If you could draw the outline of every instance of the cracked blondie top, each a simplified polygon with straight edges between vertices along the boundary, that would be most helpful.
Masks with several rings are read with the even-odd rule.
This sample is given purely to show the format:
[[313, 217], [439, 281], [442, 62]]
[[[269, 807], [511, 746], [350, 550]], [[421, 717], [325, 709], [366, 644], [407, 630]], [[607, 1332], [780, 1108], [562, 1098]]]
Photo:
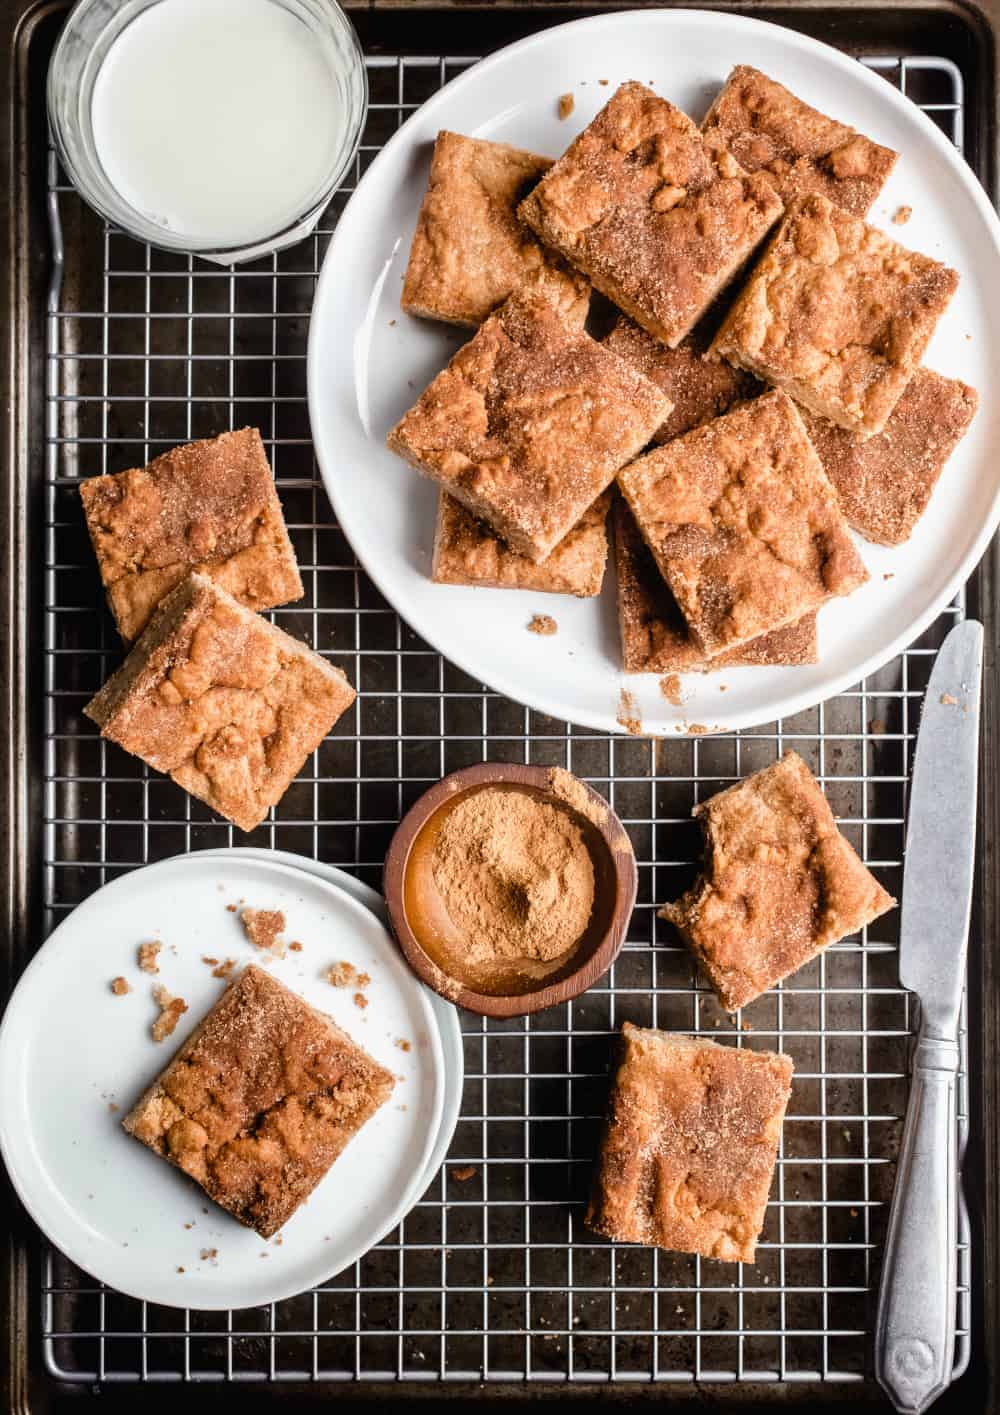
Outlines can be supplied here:
[[518, 203], [552, 164], [551, 160], [505, 144], [463, 136], [443, 129], [435, 142], [428, 187], [421, 208], [405, 275], [401, 305], [409, 313], [461, 325], [477, 326], [526, 279], [548, 291], [568, 321], [583, 325], [589, 305], [590, 283], [545, 250], [514, 213]]
[[475, 516], [484, 521], [515, 551], [535, 562], [544, 561], [612, 481], [616, 472], [645, 446], [670, 409], [669, 399], [631, 366], [578, 329], [566, 324], [551, 303], [537, 292], [513, 295], [452, 359], [388, 436], [388, 447], [438, 483]]
[[703, 872], [689, 891], [659, 912], [680, 931], [727, 1011], [746, 1005], [829, 946], [862, 928], [894, 906], [895, 901], [880, 885], [839, 830], [821, 788], [801, 757], [789, 751], [781, 760], [696, 807], [693, 813], [703, 831], [705, 850]]
[[810, 193], [820, 193], [856, 216], [864, 218], [890, 174], [899, 154], [807, 105], [784, 86], [751, 66], [735, 66], [701, 126], [705, 135], [715, 135], [745, 170], [765, 177], [785, 202]]
[[259, 430], [246, 428], [172, 449], [145, 466], [84, 481], [79, 488], [87, 524], [112, 613], [122, 637], [130, 642], [141, 633], [159, 602], [192, 568], [212, 579], [248, 607], [260, 611], [302, 598], [304, 591]]
[[625, 1023], [622, 1029], [620, 1058], [611, 1093], [609, 1113], [587, 1216], [588, 1227], [612, 1240], [645, 1244], [732, 1262], [752, 1262], [764, 1218], [792, 1079], [793, 1061], [784, 1054], [742, 1049]]
[[638, 459], [619, 475], [619, 484], [694, 639], [709, 658], [802, 618], [833, 596], [847, 595], [868, 578], [830, 484], [793, 402], [782, 392], [772, 391]]
[[601, 592], [608, 552], [606, 524], [611, 492], [604, 492], [542, 563], [536, 563], [510, 549], [490, 528], [442, 490], [439, 499], [432, 576], [437, 583], [515, 589], [591, 597]]
[[751, 641], [710, 660], [692, 637], [677, 602], [660, 573], [627, 505], [617, 496], [614, 508], [615, 554], [619, 620], [624, 672], [665, 674], [671, 672], [710, 671], [739, 666], [794, 666], [818, 661], [817, 615], [813, 612], [794, 622]]
[[866, 440], [804, 410], [803, 415], [810, 438], [836, 491], [847, 522], [868, 540], [885, 545], [905, 543], [926, 508], [946, 462], [967, 431], [978, 407], [978, 393], [966, 384], [920, 367], [907, 385], [881, 432]]
[[305, 1201], [355, 1135], [391, 1095], [394, 1077], [358, 1046], [328, 1016], [310, 1006], [264, 970], [250, 964], [230, 986], [123, 1121], [125, 1130], [192, 1178], [214, 1202], [265, 1239], [276, 1233]]
[[549, 245], [590, 278], [594, 286], [657, 338], [673, 347], [683, 338], [740, 268], [782, 212], [782, 202], [764, 177], [747, 174], [715, 138], [705, 138], [684, 113], [637, 82], [623, 85], [517, 209], [521, 218]]
[[939, 262], [904, 247], [818, 194], [796, 199], [734, 303], [709, 351], [785, 390], [806, 407], [865, 438], [880, 432], [921, 360], [935, 327], [957, 288], [959, 275]]
[[126, 660], [83, 711], [100, 727], [102, 735], [140, 758], [246, 832], [254, 829], [283, 795], [306, 760], [356, 696], [344, 674], [300, 642], [248, 610], [208, 578], [191, 573], [163, 602]]
[[672, 412], [654, 433], [653, 442], [665, 443], [723, 414], [735, 403], [755, 396], [762, 391], [762, 384], [752, 375], [727, 363], [704, 357], [711, 338], [703, 322], [672, 350], [623, 315], [605, 339], [605, 346], [634, 365], [672, 400]]

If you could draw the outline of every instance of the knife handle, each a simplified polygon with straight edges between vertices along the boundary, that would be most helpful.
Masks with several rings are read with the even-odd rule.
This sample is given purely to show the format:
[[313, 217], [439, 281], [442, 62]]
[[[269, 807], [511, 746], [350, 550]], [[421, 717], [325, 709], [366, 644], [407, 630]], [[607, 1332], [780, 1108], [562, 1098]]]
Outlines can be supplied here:
[[956, 1042], [926, 1036], [921, 1028], [913, 1058], [909, 1099], [899, 1158], [884, 1255], [875, 1338], [875, 1374], [898, 1411], [918, 1415], [950, 1384], [954, 1361], [957, 1243], [956, 1093], [959, 1052]]

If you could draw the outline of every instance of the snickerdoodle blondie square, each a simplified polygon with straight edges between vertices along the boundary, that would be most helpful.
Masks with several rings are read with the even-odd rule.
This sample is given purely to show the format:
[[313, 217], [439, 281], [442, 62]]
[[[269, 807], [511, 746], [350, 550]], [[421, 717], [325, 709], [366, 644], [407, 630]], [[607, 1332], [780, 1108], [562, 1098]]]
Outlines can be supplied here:
[[536, 562], [544, 561], [609, 485], [618, 470], [641, 450], [670, 410], [670, 400], [632, 366], [565, 321], [543, 294], [519, 292], [512, 296], [457, 353], [388, 436], [388, 446], [489, 525], [515, 551]]
[[693, 812], [703, 831], [705, 846], [703, 872], [689, 892], [661, 909], [661, 916], [674, 924], [691, 949], [725, 1008], [732, 1011], [749, 1003], [832, 944], [864, 927], [896, 903], [877, 881], [839, 830], [823, 791], [800, 756], [788, 751], [781, 760], [697, 806]]
[[589, 306], [590, 282], [545, 249], [514, 213], [518, 203], [552, 164], [552, 160], [511, 146], [441, 130], [435, 144], [427, 191], [422, 204], [405, 274], [401, 304], [406, 312], [460, 325], [477, 326], [525, 280], [548, 291], [569, 322], [583, 323]]
[[705, 135], [716, 135], [745, 170], [768, 179], [785, 202], [809, 193], [820, 193], [856, 216], [864, 218], [890, 174], [899, 154], [806, 104], [782, 84], [748, 65], [735, 66], [701, 126]]
[[948, 459], [968, 430], [978, 406], [978, 393], [967, 384], [920, 367], [910, 380], [881, 432], [866, 440], [824, 419], [803, 410], [805, 425], [826, 472], [835, 488], [848, 524], [872, 542], [895, 546], [908, 540], [925, 509]]
[[735, 403], [756, 396], [764, 387], [753, 375], [722, 361], [707, 359], [706, 354], [711, 336], [703, 321], [674, 348], [670, 348], [623, 315], [604, 339], [605, 346], [632, 363], [672, 400], [672, 411], [654, 434], [653, 442], [667, 442], [724, 413]]
[[847, 595], [868, 578], [851, 538], [834, 490], [824, 472], [797, 410], [786, 394], [774, 390], [643, 456], [621, 471], [618, 482], [697, 645], [711, 658], [801, 618], [835, 595]]
[[752, 1262], [765, 1215], [793, 1073], [792, 1059], [783, 1054], [725, 1046], [707, 1040], [626, 1024], [622, 1028], [620, 1057], [613, 1083], [607, 1122], [586, 1221], [591, 1229], [615, 1241], [639, 1243], [731, 1262]]
[[599, 595], [604, 577], [608, 549], [606, 523], [611, 494], [605, 491], [542, 562], [538, 564], [512, 550], [484, 523], [442, 490], [439, 499], [432, 574], [435, 583], [517, 589], [589, 597]]
[[161, 772], [244, 831], [252, 831], [280, 799], [308, 757], [356, 696], [342, 671], [268, 621], [245, 608], [210, 579], [191, 573], [164, 599], [124, 663], [83, 710], [101, 728], [101, 734]]
[[624, 672], [667, 674], [692, 671], [708, 671], [741, 666], [795, 666], [818, 661], [817, 615], [812, 613], [710, 660], [694, 639], [674, 598], [623, 499], [616, 496], [613, 516], [619, 623]]
[[143, 467], [84, 480], [79, 487], [87, 524], [112, 613], [123, 639], [134, 640], [142, 631], [159, 602], [191, 569], [206, 575], [251, 609], [264, 610], [301, 598], [304, 591], [260, 434], [256, 428], [246, 428], [172, 449]]
[[716, 335], [709, 351], [785, 390], [801, 404], [864, 438], [880, 432], [918, 366], [938, 322], [958, 286], [958, 273], [935, 260], [906, 248], [817, 194], [794, 201]]
[[234, 981], [122, 1122], [126, 1131], [193, 1179], [208, 1197], [262, 1237], [269, 1238], [287, 1222], [325, 1176], [348, 1143], [388, 1099], [395, 1085], [392, 1074], [369, 1056], [330, 1017], [311, 1006], [264, 970], [251, 965]]
[[747, 174], [716, 138], [706, 138], [685, 114], [638, 82], [624, 83], [518, 208], [519, 215], [545, 242], [590, 278], [594, 286], [657, 338], [673, 347], [684, 337], [751, 254], [783, 211], [781, 200], [765, 177]]

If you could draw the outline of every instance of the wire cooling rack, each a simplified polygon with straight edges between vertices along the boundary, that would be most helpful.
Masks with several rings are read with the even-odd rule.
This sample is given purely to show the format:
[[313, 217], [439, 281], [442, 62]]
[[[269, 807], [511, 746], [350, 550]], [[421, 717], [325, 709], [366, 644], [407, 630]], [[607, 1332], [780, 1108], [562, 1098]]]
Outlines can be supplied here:
[[[49, 173], [54, 263], [47, 345], [44, 902], [50, 927], [95, 888], [122, 871], [183, 851], [231, 843], [233, 831], [177, 788], [97, 737], [80, 710], [121, 658], [80, 516], [78, 478], [141, 464], [170, 445], [249, 423], [260, 427], [270, 453], [308, 596], [274, 618], [346, 669], [360, 696], [253, 840], [347, 866], [376, 888], [390, 832], [413, 799], [446, 771], [486, 758], [567, 766], [605, 794], [628, 828], [640, 867], [639, 899], [628, 942], [610, 975], [574, 1003], [509, 1023], [462, 1015], [467, 1084], [449, 1161], [405, 1222], [372, 1252], [322, 1289], [272, 1306], [215, 1315], [155, 1308], [102, 1288], [53, 1250], [44, 1255], [41, 1320], [48, 1369], [68, 1382], [213, 1381], [866, 1381], [873, 1295], [905, 1099], [911, 1008], [897, 978], [895, 914], [861, 938], [834, 947], [751, 1008], [750, 1020], [723, 1014], [655, 908], [690, 882], [699, 843], [688, 816], [694, 803], [795, 746], [819, 776], [846, 833], [890, 891], [900, 892], [908, 777], [918, 710], [935, 649], [962, 609], [956, 604], [911, 648], [875, 676], [817, 709], [740, 735], [654, 742], [585, 732], [499, 697], [446, 662], [408, 629], [362, 574], [332, 517], [314, 464], [305, 399], [306, 336], [314, 284], [331, 230], [354, 182], [337, 195], [318, 233], [289, 252], [228, 271], [153, 251], [92, 221], [51, 158]], [[612, 1034], [624, 1019], [790, 1052], [797, 1075], [758, 1260], [751, 1268], [594, 1240], [582, 1226], [583, 1203], [604, 1109]], [[369, 58], [372, 103], [354, 181], [405, 116], [474, 58]], [[962, 74], [947, 60], [874, 57], [864, 61], [910, 95], [962, 147]], [[968, 1230], [960, 1240], [957, 1366], [967, 1361], [969, 1320]], [[960, 1091], [960, 1141], [967, 1115], [964, 1071]]]

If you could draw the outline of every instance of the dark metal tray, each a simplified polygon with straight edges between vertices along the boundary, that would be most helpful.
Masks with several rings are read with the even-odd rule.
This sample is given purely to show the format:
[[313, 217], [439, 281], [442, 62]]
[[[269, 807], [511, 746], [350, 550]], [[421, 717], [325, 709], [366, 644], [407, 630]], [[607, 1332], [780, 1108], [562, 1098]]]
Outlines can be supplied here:
[[[468, 1082], [450, 1160], [401, 1229], [325, 1289], [267, 1308], [221, 1315], [155, 1309], [103, 1289], [47, 1246], [14, 1202], [3, 1260], [6, 1354], [0, 1375], [10, 1411], [51, 1410], [99, 1396], [105, 1409], [168, 1408], [178, 1399], [207, 1410], [222, 1392], [245, 1409], [333, 1398], [351, 1408], [375, 1399], [708, 1401], [736, 1409], [774, 1401], [830, 1410], [885, 1403], [871, 1376], [872, 1307], [915, 1016], [897, 977], [893, 922], [831, 952], [753, 1010], [753, 1041], [792, 1051], [799, 1075], [758, 1264], [749, 1271], [590, 1240], [580, 1223], [613, 1030], [624, 1019], [747, 1039], [720, 1014], [654, 911], [689, 875], [696, 845], [686, 821], [694, 801], [794, 744], [819, 772], [844, 827], [885, 881], [899, 890], [911, 750], [932, 653], [958, 614], [985, 619], [988, 645], [980, 875], [969, 974], [966, 1183], [971, 1225], [961, 1241], [958, 1365], [969, 1367], [937, 1409], [997, 1410], [998, 997], [990, 942], [996, 931], [998, 801], [995, 549], [957, 602], [899, 660], [819, 709], [737, 736], [664, 743], [601, 736], [526, 711], [459, 673], [415, 637], [357, 570], [316, 478], [305, 405], [305, 340], [315, 275], [350, 182], [313, 238], [281, 256], [228, 272], [150, 252], [100, 224], [66, 186], [46, 143], [44, 67], [67, 7], [62, 0], [5, 0], [0, 175], [4, 231], [0, 681], [6, 730], [0, 736], [3, 985], [6, 994], [39, 942], [72, 905], [117, 872], [184, 850], [229, 843], [232, 832], [172, 787], [96, 740], [79, 709], [119, 656], [82, 529], [74, 486], [79, 476], [136, 464], [164, 446], [250, 421], [263, 428], [309, 593], [303, 607], [276, 616], [347, 668], [360, 700], [253, 842], [318, 855], [377, 885], [388, 834], [411, 799], [446, 770], [489, 757], [569, 766], [604, 791], [628, 826], [640, 864], [640, 898], [627, 946], [611, 975], [577, 1003], [508, 1024], [462, 1016]], [[862, 3], [729, 6], [801, 29], [857, 55], [931, 112], [996, 197], [998, 6]], [[356, 176], [407, 113], [473, 59], [529, 31], [607, 7], [525, 3], [423, 6], [376, 2], [349, 7], [367, 50], [373, 103]], [[450, 1177], [456, 1164], [476, 1166], [471, 1182]]]

